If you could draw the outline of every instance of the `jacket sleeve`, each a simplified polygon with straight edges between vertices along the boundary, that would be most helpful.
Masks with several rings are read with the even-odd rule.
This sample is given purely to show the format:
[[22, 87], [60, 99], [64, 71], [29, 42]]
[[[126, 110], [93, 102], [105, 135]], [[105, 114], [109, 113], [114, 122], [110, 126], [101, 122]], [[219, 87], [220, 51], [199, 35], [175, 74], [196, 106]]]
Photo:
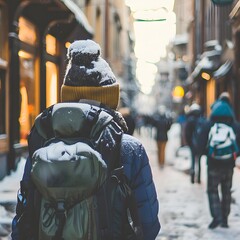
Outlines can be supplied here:
[[130, 184], [133, 190], [137, 203], [139, 212], [140, 220], [142, 224], [144, 237], [145, 240], [154, 240], [158, 234], [160, 229], [160, 225], [158, 217], [159, 205], [156, 191], [155, 186], [153, 181], [151, 169], [149, 164], [149, 160], [145, 150], [141, 143], [135, 138], [131, 136], [124, 135], [122, 141], [121, 155], [121, 159], [125, 169], [125, 173], [130, 181]]
[[[13, 240], [26, 239], [33, 239], [33, 227], [31, 226], [32, 222], [30, 219], [32, 219], [31, 216], [33, 212], [32, 206], [33, 200], [33, 187], [31, 183], [30, 177], [31, 167], [31, 161], [29, 157], [28, 158], [25, 165], [25, 167], [23, 177], [20, 183], [20, 188], [17, 194], [17, 199], [16, 214], [12, 222], [12, 232], [11, 236]], [[28, 232], [28, 236], [24, 235]]]
[[17, 199], [16, 214], [12, 222], [12, 231], [11, 236], [13, 240], [21, 240], [19, 239], [29, 240], [33, 239], [34, 231], [34, 226], [33, 228], [34, 220], [33, 222], [34, 216], [34, 210], [33, 212], [34, 204], [34, 195], [35, 189], [33, 184], [31, 180], [31, 173], [32, 165], [31, 156], [33, 152], [41, 146], [44, 140], [38, 133], [34, 125], [29, 136], [28, 142], [29, 156], [26, 161], [26, 162], [22, 179], [20, 183], [20, 188], [17, 194]]

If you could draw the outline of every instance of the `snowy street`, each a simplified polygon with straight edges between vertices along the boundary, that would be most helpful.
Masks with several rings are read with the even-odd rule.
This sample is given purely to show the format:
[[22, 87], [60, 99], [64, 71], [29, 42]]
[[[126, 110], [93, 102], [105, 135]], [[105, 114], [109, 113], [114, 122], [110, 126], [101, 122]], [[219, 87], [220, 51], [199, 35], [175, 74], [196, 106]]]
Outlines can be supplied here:
[[[141, 136], [135, 135], [144, 145], [149, 156], [158, 196], [160, 203], [160, 211], [159, 215], [162, 228], [156, 240], [170, 240], [174, 239], [185, 240], [193, 240], [197, 239], [212, 240], [235, 240], [240, 239], [240, 174], [240, 170], [235, 168], [233, 183], [232, 194], [233, 199], [231, 209], [231, 213], [229, 217], [229, 229], [218, 227], [213, 230], [208, 230], [208, 225], [212, 220], [210, 215], [207, 198], [206, 189], [206, 158], [202, 158], [202, 184], [190, 184], [190, 176], [186, 173], [190, 166], [189, 151], [187, 147], [180, 149], [177, 157], [176, 152], [179, 146], [180, 141], [179, 136], [179, 125], [173, 124], [169, 134], [169, 140], [167, 144], [166, 155], [166, 166], [162, 169], [159, 168], [157, 161], [156, 143], [150, 136], [149, 132], [145, 129], [141, 132]], [[6, 237], [11, 229], [11, 221], [14, 214], [14, 208], [16, 201], [16, 193], [19, 186], [19, 181], [22, 175], [25, 160], [23, 159], [20, 163], [17, 170], [0, 182], [0, 240], [6, 240], [11, 238]]]
[[144, 145], [149, 155], [158, 196], [160, 203], [160, 211], [159, 215], [162, 228], [158, 237], [157, 240], [171, 240], [175, 239], [184, 240], [195, 240], [199, 239], [208, 240], [236, 240], [240, 239], [240, 182], [240, 170], [235, 168], [232, 191], [233, 202], [231, 206], [231, 212], [229, 218], [229, 229], [218, 227], [213, 230], [209, 230], [208, 226], [212, 219], [210, 215], [206, 190], [206, 160], [203, 156], [201, 161], [202, 171], [201, 177], [202, 183], [200, 184], [190, 184], [190, 175], [186, 174], [186, 173], [190, 166], [189, 150], [186, 146], [180, 150], [177, 158], [175, 154], [180, 144], [179, 131], [179, 125], [173, 124], [169, 132], [169, 140], [167, 144], [165, 162], [166, 160], [166, 166], [164, 169], [160, 169], [157, 164], [156, 145], [153, 139], [139, 137]]

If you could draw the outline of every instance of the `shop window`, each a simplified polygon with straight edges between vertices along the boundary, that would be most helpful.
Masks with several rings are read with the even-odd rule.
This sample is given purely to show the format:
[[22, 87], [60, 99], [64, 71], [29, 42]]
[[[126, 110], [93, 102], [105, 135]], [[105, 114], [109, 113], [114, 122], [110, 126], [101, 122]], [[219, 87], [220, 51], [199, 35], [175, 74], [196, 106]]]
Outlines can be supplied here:
[[46, 64], [46, 103], [47, 107], [48, 107], [56, 103], [57, 103], [58, 99], [58, 69], [56, 64], [48, 61]]
[[0, 71], [0, 134], [5, 134], [6, 132], [6, 118], [5, 120], [6, 114], [6, 95], [5, 80], [5, 76], [4, 71]]
[[22, 17], [20, 17], [19, 20], [19, 38], [21, 41], [31, 45], [36, 45], [37, 42], [36, 29], [34, 25], [26, 19]]
[[59, 52], [58, 47], [58, 43], [57, 39], [53, 36], [49, 34], [47, 35], [46, 36], [46, 52], [52, 56], [50, 59], [52, 60], [50, 62], [49, 58], [46, 64], [46, 107], [48, 107], [58, 102], [59, 91], [58, 80], [58, 64], [57, 66]]
[[34, 79], [35, 74], [34, 71], [34, 64], [35, 60], [33, 55], [24, 51], [20, 51], [19, 53], [20, 61], [20, 93], [21, 100], [20, 104], [21, 108], [19, 121], [20, 125], [20, 142], [25, 144], [27, 140], [27, 136], [30, 131], [30, 129], [34, 122], [34, 120], [37, 114], [36, 109], [36, 97], [35, 99], [36, 93], [36, 83]]
[[57, 50], [57, 42], [56, 38], [49, 34], [46, 37], [46, 52], [49, 54], [55, 56], [53, 55], [57, 55], [58, 51]]
[[37, 63], [36, 51], [37, 43], [37, 30], [35, 25], [26, 19], [20, 16], [19, 21], [19, 38], [23, 44], [20, 44], [21, 48], [18, 54], [19, 55], [20, 77], [20, 115], [19, 119], [20, 131], [20, 143], [25, 144], [27, 143], [27, 137], [33, 124], [36, 117], [39, 113], [39, 80], [38, 75], [35, 73], [38, 72]]

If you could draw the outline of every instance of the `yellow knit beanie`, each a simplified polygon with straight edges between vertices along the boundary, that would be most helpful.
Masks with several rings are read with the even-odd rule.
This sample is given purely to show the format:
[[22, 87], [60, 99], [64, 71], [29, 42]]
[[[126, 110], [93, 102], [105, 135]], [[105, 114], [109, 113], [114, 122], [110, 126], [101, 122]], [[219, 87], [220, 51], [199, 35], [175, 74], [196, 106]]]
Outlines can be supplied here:
[[116, 81], [116, 79], [109, 65], [104, 59], [100, 57], [100, 46], [92, 40], [80, 40], [72, 43], [69, 48], [67, 53], [68, 63], [64, 80], [63, 84], [61, 88], [61, 98], [62, 102], [74, 101], [78, 101], [82, 99], [86, 99], [98, 101], [104, 104], [113, 109], [117, 108], [119, 100], [119, 85]]

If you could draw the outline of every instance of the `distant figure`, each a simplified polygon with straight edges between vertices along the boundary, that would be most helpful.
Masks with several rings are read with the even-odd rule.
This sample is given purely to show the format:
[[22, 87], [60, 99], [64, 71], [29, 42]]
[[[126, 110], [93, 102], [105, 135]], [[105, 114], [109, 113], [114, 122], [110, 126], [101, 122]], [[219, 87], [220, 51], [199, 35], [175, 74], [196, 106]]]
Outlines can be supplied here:
[[[220, 114], [221, 116], [225, 116], [227, 114], [228, 116], [228, 114], [232, 115], [232, 116], [235, 120], [235, 115], [234, 111], [232, 107], [230, 95], [228, 92], [222, 92], [219, 96], [217, 100], [211, 105], [212, 114], [214, 115], [215, 114], [214, 112], [216, 108], [217, 110], [219, 106], [222, 106], [222, 104], [227, 105], [228, 105], [228, 107], [223, 109], [223, 107], [221, 112]], [[226, 113], [224, 112], [227, 111]]]
[[172, 119], [166, 116], [166, 107], [164, 106], [160, 106], [157, 113], [153, 116], [153, 125], [156, 129], [156, 133], [155, 138], [157, 143], [158, 155], [158, 159], [159, 165], [162, 169], [164, 167], [165, 161], [165, 150], [168, 139], [168, 135], [167, 135], [172, 123]]
[[[200, 124], [200, 119], [201, 121], [203, 117], [202, 115], [202, 111], [200, 105], [196, 103], [194, 103], [190, 106], [188, 114], [187, 112], [187, 118], [185, 126], [185, 134], [187, 145], [189, 146], [191, 153], [191, 168], [190, 172], [191, 178], [191, 183], [195, 183], [195, 172], [196, 174], [195, 167], [197, 171], [197, 182], [200, 183], [201, 181], [201, 155], [198, 151], [198, 145], [197, 147], [194, 141], [195, 141], [195, 133]], [[196, 166], [196, 162], [197, 164], [197, 169]]]
[[182, 147], [186, 145], [185, 131], [186, 119], [187, 121], [186, 115], [184, 109], [183, 109], [178, 116], [177, 121], [177, 123], [181, 124], [180, 125], [180, 129], [181, 133], [180, 131], [181, 140], [180, 147]]
[[[232, 185], [233, 169], [235, 166], [235, 158], [239, 155], [240, 137], [240, 124], [235, 119], [235, 115], [231, 106], [230, 98], [224, 93], [224, 99], [222, 99], [222, 94], [211, 107], [210, 121], [208, 125], [206, 125], [205, 131], [205, 136], [202, 140], [202, 143], [205, 144], [207, 151], [207, 166], [208, 164], [207, 175], [208, 180], [207, 187], [207, 191], [209, 202], [210, 211], [213, 218], [212, 222], [209, 224], [209, 228], [213, 229], [220, 225], [225, 228], [228, 228], [228, 217], [230, 212], [231, 200], [231, 189]], [[221, 194], [219, 194], [219, 189], [221, 189]]]

